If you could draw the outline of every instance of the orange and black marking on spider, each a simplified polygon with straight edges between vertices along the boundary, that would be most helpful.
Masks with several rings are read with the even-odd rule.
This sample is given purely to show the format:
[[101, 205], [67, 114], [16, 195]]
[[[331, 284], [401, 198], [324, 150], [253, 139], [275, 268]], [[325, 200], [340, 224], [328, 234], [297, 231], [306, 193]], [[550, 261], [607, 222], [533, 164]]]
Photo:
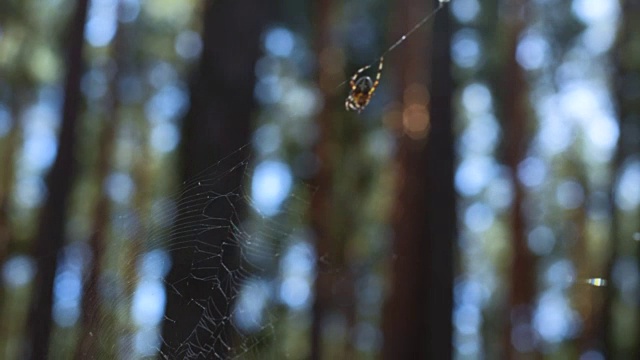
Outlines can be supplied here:
[[374, 81], [368, 76], [359, 77], [361, 73], [362, 73], [371, 67], [371, 64], [359, 69], [351, 78], [350, 83], [350, 92], [345, 102], [345, 106], [346, 110], [353, 110], [359, 113], [367, 106], [371, 99], [380, 82], [384, 59], [380, 57], [378, 70]]

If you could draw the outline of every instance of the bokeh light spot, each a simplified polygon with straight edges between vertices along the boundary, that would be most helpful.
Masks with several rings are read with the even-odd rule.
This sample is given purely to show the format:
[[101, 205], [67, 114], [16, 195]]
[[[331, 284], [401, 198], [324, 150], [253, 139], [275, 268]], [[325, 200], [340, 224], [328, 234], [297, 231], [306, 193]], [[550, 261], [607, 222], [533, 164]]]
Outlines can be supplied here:
[[282, 203], [290, 192], [292, 184], [292, 174], [287, 164], [279, 161], [267, 160], [257, 165], [253, 174], [251, 191], [254, 208], [261, 214], [268, 216], [276, 215]]
[[30, 282], [35, 274], [35, 263], [30, 257], [23, 255], [15, 255], [6, 260], [3, 266], [2, 270], [3, 282], [11, 288], [15, 288], [23, 286]]
[[277, 27], [267, 32], [265, 39], [265, 47], [268, 52], [275, 56], [284, 57], [289, 57], [293, 50], [295, 43], [293, 35], [290, 31], [286, 29], [281, 27]]

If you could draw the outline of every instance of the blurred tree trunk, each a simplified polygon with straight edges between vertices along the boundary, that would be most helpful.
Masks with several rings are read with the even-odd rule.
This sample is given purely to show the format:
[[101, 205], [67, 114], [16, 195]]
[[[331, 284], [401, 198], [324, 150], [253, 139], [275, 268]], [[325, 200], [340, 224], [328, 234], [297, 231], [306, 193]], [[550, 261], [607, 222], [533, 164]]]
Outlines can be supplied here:
[[[0, 144], [2, 147], [0, 162], [3, 166], [3, 170], [0, 174], [0, 267], [3, 265], [8, 255], [11, 238], [10, 219], [9, 220], [11, 195], [13, 190], [15, 172], [14, 159], [21, 133], [17, 120], [18, 114], [17, 110], [18, 104], [12, 108], [12, 115], [14, 118], [9, 132]], [[4, 286], [0, 286], [0, 295]], [[0, 296], [0, 304], [4, 297]]]
[[[147, 236], [149, 231], [153, 232], [149, 219], [152, 215], [152, 208], [153, 192], [137, 190], [132, 201], [132, 215], [135, 220], [131, 229], [126, 232], [127, 240], [125, 255], [123, 263], [124, 295], [129, 301], [129, 306], [133, 306], [133, 299], [135, 290], [139, 282], [138, 265], [141, 255], [145, 254]], [[132, 175], [135, 189], [152, 189], [154, 184], [153, 179], [152, 164], [148, 160], [152, 155], [149, 145], [150, 127], [146, 118], [135, 119], [133, 124], [137, 137], [135, 154], [138, 154], [132, 168]], [[135, 325], [128, 319], [123, 319], [119, 322], [124, 340], [121, 348], [132, 350], [134, 345]], [[128, 35], [131, 44], [135, 44]]]
[[[190, 108], [184, 119], [180, 152], [182, 169], [181, 176], [185, 183], [196, 178], [199, 173], [238, 150], [250, 142], [250, 123], [254, 107], [255, 64], [260, 54], [260, 36], [274, 6], [274, 1], [256, 0], [221, 0], [204, 2], [203, 54], [190, 86]], [[220, 261], [231, 268], [237, 268], [239, 261], [239, 248], [228, 242], [233, 229], [199, 232], [197, 228], [190, 232], [191, 238], [176, 237], [171, 239], [174, 245], [171, 252], [172, 266], [167, 278], [167, 301], [162, 333], [163, 338], [162, 353], [169, 358], [178, 358], [197, 347], [201, 352], [200, 356], [227, 358], [233, 346], [233, 324], [229, 321], [206, 318], [205, 311], [212, 311], [216, 319], [228, 317], [234, 306], [233, 300], [238, 290], [237, 285], [224, 271], [213, 280], [197, 276], [192, 265], [201, 260], [198, 266], [220, 268]], [[234, 219], [234, 223], [243, 218], [245, 210], [242, 202], [233, 205], [227, 198], [209, 203], [197, 186], [183, 193], [180, 202], [189, 201], [189, 196], [203, 198], [199, 209], [179, 204], [176, 227], [186, 225], [189, 216], [199, 216], [203, 222], [212, 219]], [[217, 169], [223, 177], [207, 180], [207, 191], [217, 194], [235, 194], [244, 184], [243, 170]], [[216, 255], [195, 253], [196, 239], [208, 248], [225, 251]], [[220, 286], [228, 286], [224, 292]], [[238, 163], [229, 165], [238, 167]]]
[[92, 261], [89, 265], [88, 273], [84, 283], [82, 296], [79, 340], [74, 359], [81, 359], [94, 358], [98, 351], [98, 344], [101, 337], [100, 320], [103, 315], [101, 305], [102, 301], [98, 289], [101, 271], [106, 248], [106, 238], [108, 230], [111, 207], [110, 200], [104, 188], [105, 181], [111, 169], [111, 158], [118, 121], [115, 115], [115, 109], [107, 108], [109, 113], [104, 120], [104, 126], [99, 140], [98, 151], [98, 159], [96, 173], [96, 180], [99, 184], [100, 193], [95, 206], [93, 216], [92, 234], [89, 239], [89, 246]]
[[[146, 118], [140, 117], [127, 124], [133, 127], [136, 136], [135, 149], [136, 157], [131, 168], [135, 191], [131, 209], [134, 220], [132, 228], [126, 229], [127, 242], [123, 264], [124, 297], [129, 300], [129, 307], [133, 306], [134, 293], [139, 282], [139, 276], [138, 272], [140, 258], [148, 248], [149, 233], [154, 233], [157, 229], [153, 229], [150, 221], [153, 217], [152, 204], [154, 197], [153, 191], [146, 191], [154, 188], [154, 172], [152, 171], [153, 163], [148, 161], [152, 155], [149, 138], [151, 130], [150, 124]], [[131, 48], [137, 43], [135, 25], [130, 28], [127, 24], [119, 24], [126, 35], [122, 35], [123, 39], [127, 39], [127, 49], [121, 53], [131, 55], [125, 62], [132, 68], [125, 68], [123, 72], [136, 71], [136, 56], [131, 56], [135, 51]], [[128, 350], [133, 350], [136, 326], [130, 319], [130, 318], [120, 320], [119, 324], [123, 340], [121, 348]], [[163, 232], [172, 224], [163, 224]]]
[[57, 256], [64, 243], [64, 232], [66, 223], [67, 205], [75, 173], [75, 152], [76, 141], [75, 132], [81, 102], [80, 81], [83, 71], [82, 51], [84, 42], [84, 32], [87, 13], [88, 0], [78, 0], [70, 26], [67, 41], [65, 90], [56, 158], [46, 179], [47, 191], [48, 195], [40, 215], [37, 234], [34, 240], [34, 255], [37, 265], [37, 271], [33, 287], [32, 302], [29, 310], [27, 327], [28, 334], [22, 359], [46, 359], [48, 353], [52, 324], [53, 287], [57, 266]]
[[[356, 327], [358, 320], [358, 308], [356, 292], [358, 257], [352, 250], [363, 220], [362, 209], [372, 183], [367, 160], [362, 154], [365, 125], [358, 117], [344, 111], [343, 98], [336, 98], [336, 85], [344, 80], [343, 51], [332, 40], [331, 17], [335, 2], [331, 0], [322, 0], [316, 4], [314, 13], [317, 24], [315, 38], [316, 57], [318, 61], [317, 80], [321, 94], [323, 107], [316, 119], [318, 126], [318, 137], [314, 149], [319, 165], [312, 181], [314, 189], [309, 210], [311, 226], [314, 232], [315, 249], [318, 257], [314, 293], [310, 339], [311, 346], [310, 355], [311, 359], [350, 358], [356, 356]], [[328, 330], [337, 328], [346, 335], [327, 339]], [[345, 87], [339, 86], [340, 94], [344, 94]]]
[[[566, 224], [570, 226], [572, 236], [575, 240], [569, 256], [574, 265], [580, 281], [584, 281], [590, 274], [594, 274], [597, 269], [593, 267], [589, 258], [588, 240], [588, 204], [586, 199], [590, 198], [591, 191], [587, 177], [584, 160], [580, 159], [574, 159], [569, 166], [571, 174], [575, 175], [575, 180], [584, 189], [585, 200], [578, 209], [571, 210], [566, 220]], [[575, 286], [572, 290], [573, 303], [582, 320], [581, 332], [572, 343], [580, 354], [593, 349], [598, 345], [598, 332], [596, 328], [596, 315], [600, 310], [601, 301], [599, 295], [601, 291], [597, 288], [586, 286]]]
[[454, 186], [455, 160], [452, 103], [452, 96], [454, 88], [451, 72], [451, 26], [448, 12], [443, 12], [434, 20], [434, 38], [432, 54], [431, 85], [431, 129], [427, 146], [427, 183], [429, 194], [427, 220], [430, 241], [427, 254], [431, 262], [428, 299], [428, 357], [432, 359], [453, 359], [453, 328], [452, 324], [454, 267], [454, 249], [457, 237], [456, 195]]
[[[314, 285], [314, 298], [312, 307], [311, 340], [310, 359], [315, 360], [323, 359], [323, 345], [322, 336], [324, 319], [331, 306], [332, 279], [331, 272], [326, 270], [325, 264], [320, 259], [334, 259], [336, 239], [332, 236], [331, 225], [331, 197], [333, 186], [332, 176], [334, 169], [331, 153], [331, 143], [333, 130], [331, 112], [330, 108], [327, 104], [330, 94], [328, 69], [320, 63], [317, 76], [324, 105], [316, 120], [318, 125], [318, 139], [314, 149], [319, 163], [317, 172], [312, 180], [315, 190], [312, 196], [310, 208], [310, 221], [315, 237], [315, 247], [318, 258], [317, 273]], [[317, 25], [316, 46], [317, 59], [321, 59], [323, 53], [327, 53], [331, 46], [330, 31], [330, 15], [333, 4], [333, 0], [318, 0], [314, 12]]]
[[[383, 359], [447, 359], [452, 357], [452, 326], [451, 322], [453, 270], [452, 246], [455, 241], [456, 222], [453, 177], [454, 162], [451, 105], [452, 82], [450, 73], [449, 40], [449, 16], [443, 11], [436, 18], [434, 43], [429, 50], [424, 35], [416, 34], [395, 51], [404, 63], [396, 68], [399, 72], [399, 98], [403, 99], [401, 124], [396, 124], [404, 133], [398, 141], [395, 170], [396, 174], [397, 192], [393, 215], [393, 257], [390, 294], [384, 307], [383, 320]], [[393, 35], [398, 38], [431, 9], [423, 9], [420, 0], [406, 0], [398, 3], [400, 31]], [[428, 69], [432, 69], [430, 82]], [[429, 82], [431, 91], [426, 89]], [[426, 56], [432, 54], [431, 60]]]
[[[123, 69], [123, 58], [125, 51], [122, 30], [122, 24], [118, 24], [113, 40], [111, 52], [114, 59], [115, 71], [109, 82], [109, 87], [105, 99], [103, 123], [103, 128], [98, 141], [98, 157], [95, 172], [95, 179], [98, 184], [99, 191], [93, 214], [92, 234], [89, 239], [89, 247], [91, 254], [91, 262], [89, 266], [88, 275], [84, 282], [81, 306], [80, 328], [78, 345], [75, 350], [75, 359], [79, 360], [92, 358], [96, 358], [100, 354], [105, 355], [99, 347], [99, 340], [103, 338], [103, 333], [100, 328], [100, 320], [103, 316], [102, 300], [98, 289], [102, 270], [103, 260], [107, 250], [106, 238], [109, 228], [109, 222], [111, 211], [111, 201], [105, 188], [105, 182], [112, 168], [112, 158], [116, 141], [117, 130], [120, 123], [118, 113], [120, 108], [118, 87], [121, 73]], [[116, 6], [120, 7], [120, 1]]]
[[[3, 140], [0, 162], [4, 166], [3, 170], [0, 174], [0, 268], [3, 268], [5, 262], [10, 255], [12, 250], [11, 247], [14, 240], [11, 227], [11, 220], [9, 215], [11, 212], [11, 194], [13, 194], [15, 173], [15, 163], [14, 159], [20, 142], [22, 132], [19, 125], [18, 120], [20, 112], [20, 92], [18, 89], [11, 97], [11, 115], [13, 119], [9, 132]], [[5, 290], [6, 284], [2, 283], [0, 286], [0, 354], [5, 354], [5, 350], [7, 346], [7, 340], [9, 332], [9, 316], [5, 317]]]
[[518, 40], [525, 26], [524, 16], [526, 9], [526, 0], [514, 0], [506, 4], [506, 62], [502, 80], [497, 86], [502, 90], [500, 95], [503, 119], [505, 163], [509, 169], [513, 186], [513, 198], [510, 223], [512, 242], [512, 252], [509, 289], [509, 304], [504, 335], [505, 357], [511, 359], [519, 358], [523, 355], [514, 345], [514, 336], [518, 336], [519, 342], [530, 345], [530, 351], [523, 347], [524, 352], [531, 352], [535, 355], [535, 340], [532, 325], [532, 308], [535, 292], [535, 275], [534, 258], [528, 247], [526, 239], [526, 221], [524, 212], [525, 192], [523, 185], [518, 179], [518, 165], [525, 158], [528, 141], [527, 134], [527, 86], [523, 71], [516, 59]]
[[[427, 318], [428, 276], [431, 263], [427, 259], [427, 246], [428, 238], [426, 225], [428, 196], [426, 186], [426, 166], [427, 148], [424, 139], [430, 123], [422, 124], [422, 133], [415, 134], [416, 140], [410, 138], [411, 132], [410, 124], [412, 115], [420, 122], [430, 121], [427, 115], [428, 94], [426, 89], [427, 77], [427, 40], [423, 31], [410, 38], [395, 51], [395, 58], [403, 62], [393, 68], [398, 80], [396, 96], [400, 102], [402, 114], [395, 126], [400, 130], [395, 161], [396, 202], [393, 206], [391, 222], [393, 227], [391, 268], [389, 294], [383, 309], [382, 324], [383, 338], [382, 359], [427, 359]], [[398, 1], [395, 10], [398, 16], [392, 38], [398, 38], [408, 31], [418, 15], [431, 9], [422, 9], [418, 12], [411, 8], [416, 3], [412, 0]], [[411, 106], [415, 107], [416, 115], [411, 114]], [[388, 55], [387, 60], [387, 68], [391, 67]], [[411, 93], [410, 86], [418, 90]]]
[[[640, 39], [640, 3], [632, 0], [623, 0], [621, 4], [621, 15], [618, 39], [612, 52], [613, 61], [614, 97], [619, 123], [620, 132], [615, 157], [612, 166], [612, 176], [610, 194], [611, 232], [611, 244], [612, 249], [607, 266], [607, 279], [611, 282], [605, 289], [605, 296], [602, 314], [601, 336], [603, 340], [603, 354], [607, 359], [626, 358], [640, 358], [640, 341], [635, 341], [634, 349], [629, 350], [620, 347], [620, 340], [616, 338], [616, 329], [614, 308], [620, 298], [616, 296], [620, 289], [613, 281], [613, 267], [629, 241], [622, 211], [615, 205], [616, 189], [624, 166], [629, 157], [640, 152], [640, 81], [640, 54], [636, 45]], [[640, 242], [635, 241], [637, 260], [640, 264]], [[640, 331], [640, 316], [636, 308], [636, 331]], [[635, 231], [640, 233], [640, 218], [637, 218]], [[640, 211], [636, 210], [639, 217]]]

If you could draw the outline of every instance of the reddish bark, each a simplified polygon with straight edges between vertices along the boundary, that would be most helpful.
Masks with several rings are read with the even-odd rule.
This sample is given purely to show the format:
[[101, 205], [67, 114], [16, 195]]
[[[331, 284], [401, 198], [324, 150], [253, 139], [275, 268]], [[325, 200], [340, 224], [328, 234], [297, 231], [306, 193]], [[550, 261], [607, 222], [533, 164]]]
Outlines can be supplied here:
[[[451, 126], [451, 77], [450, 72], [448, 18], [444, 12], [436, 18], [436, 32], [434, 46], [427, 48], [428, 41], [418, 34], [407, 40], [397, 51], [405, 63], [399, 69], [399, 97], [403, 99], [403, 125], [395, 125], [406, 133], [398, 141], [395, 171], [397, 180], [396, 199], [392, 221], [393, 231], [393, 252], [390, 294], [384, 307], [383, 322], [384, 345], [382, 355], [384, 359], [444, 359], [452, 357], [452, 328], [451, 321], [453, 270], [452, 247], [455, 240], [455, 198], [453, 186], [453, 138]], [[399, 19], [402, 34], [408, 30], [407, 26], [417, 22], [429, 9], [416, 11], [423, 2], [408, 0], [399, 4]], [[427, 91], [428, 71], [431, 67], [432, 73], [431, 92]]]
[[522, 183], [518, 181], [518, 165], [525, 157], [528, 142], [527, 133], [528, 118], [527, 113], [527, 86], [524, 73], [516, 59], [516, 51], [520, 35], [525, 25], [522, 14], [526, 4], [526, 0], [519, 0], [508, 4], [508, 11], [506, 52], [507, 56], [501, 87], [504, 91], [501, 102], [502, 106], [504, 137], [504, 158], [511, 175], [514, 193], [510, 220], [512, 252], [509, 288], [509, 300], [508, 313], [504, 315], [507, 322], [504, 335], [505, 347], [505, 356], [510, 359], [519, 358], [520, 354], [513, 344], [512, 333], [514, 326], [521, 325], [528, 326], [529, 332], [525, 341], [535, 345], [534, 335], [531, 326], [533, 301], [535, 294], [535, 258], [528, 248], [526, 237], [526, 221], [523, 209], [526, 195]]

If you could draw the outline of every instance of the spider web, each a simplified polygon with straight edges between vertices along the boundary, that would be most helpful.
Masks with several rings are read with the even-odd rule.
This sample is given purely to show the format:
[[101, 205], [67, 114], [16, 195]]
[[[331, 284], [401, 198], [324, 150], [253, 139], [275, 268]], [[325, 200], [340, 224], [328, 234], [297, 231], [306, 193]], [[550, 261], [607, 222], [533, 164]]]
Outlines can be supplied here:
[[[243, 187], [227, 193], [216, 193], [217, 185], [222, 179], [216, 175], [207, 172], [187, 185], [187, 190], [181, 194], [175, 223], [170, 235], [172, 239], [170, 251], [183, 253], [188, 262], [185, 276], [165, 280], [169, 296], [177, 294], [181, 306], [195, 307], [202, 315], [185, 340], [176, 344], [163, 343], [160, 355], [168, 359], [232, 358], [245, 357], [264, 340], [275, 335], [270, 314], [264, 314], [267, 300], [263, 299], [261, 304], [248, 297], [269, 297], [264, 279], [274, 278], [283, 243], [290, 233], [281, 224], [259, 213], [251, 220], [243, 221], [240, 217], [241, 209], [253, 203]], [[247, 159], [235, 161], [238, 156], [243, 157], [245, 152], [241, 150], [218, 164], [214, 168], [229, 168], [224, 175], [231, 176], [236, 172], [242, 172], [244, 176], [248, 167]], [[192, 282], [211, 290], [202, 294], [181, 293], [178, 287], [189, 292]], [[182, 320], [165, 317], [165, 326], [171, 329], [176, 322]], [[262, 307], [262, 311], [256, 310], [255, 306]]]
[[[307, 270], [297, 275], [299, 279], [297, 299], [309, 298], [308, 285], [313, 254], [303, 231], [297, 228], [305, 201], [293, 191], [287, 194], [277, 208], [264, 213], [251, 196], [248, 180], [254, 171], [249, 156], [249, 146], [245, 146], [212, 166], [193, 179], [183, 184], [180, 192], [172, 196], [156, 198], [150, 208], [151, 215], [145, 221], [143, 208], [122, 208], [115, 222], [118, 226], [113, 237], [116, 241], [108, 249], [108, 268], [103, 272], [104, 283], [94, 306], [100, 317], [97, 333], [98, 349], [106, 349], [109, 358], [134, 359], [153, 357], [168, 359], [209, 359], [264, 358], [264, 352], [273, 352], [273, 339], [277, 332], [275, 320], [286, 313], [286, 302], [278, 291], [286, 277], [282, 265], [283, 256], [291, 258], [292, 251], [301, 256]], [[164, 314], [164, 307], [171, 297], [195, 317], [173, 318]], [[243, 185], [221, 192], [221, 183], [236, 175], [243, 179]], [[172, 331], [184, 335], [181, 340], [175, 342]], [[295, 307], [305, 307], [303, 299]], [[171, 258], [184, 260], [172, 264]], [[171, 267], [179, 267], [178, 271], [170, 272]], [[78, 257], [72, 253], [68, 258]], [[162, 334], [169, 334], [168, 340]]]

